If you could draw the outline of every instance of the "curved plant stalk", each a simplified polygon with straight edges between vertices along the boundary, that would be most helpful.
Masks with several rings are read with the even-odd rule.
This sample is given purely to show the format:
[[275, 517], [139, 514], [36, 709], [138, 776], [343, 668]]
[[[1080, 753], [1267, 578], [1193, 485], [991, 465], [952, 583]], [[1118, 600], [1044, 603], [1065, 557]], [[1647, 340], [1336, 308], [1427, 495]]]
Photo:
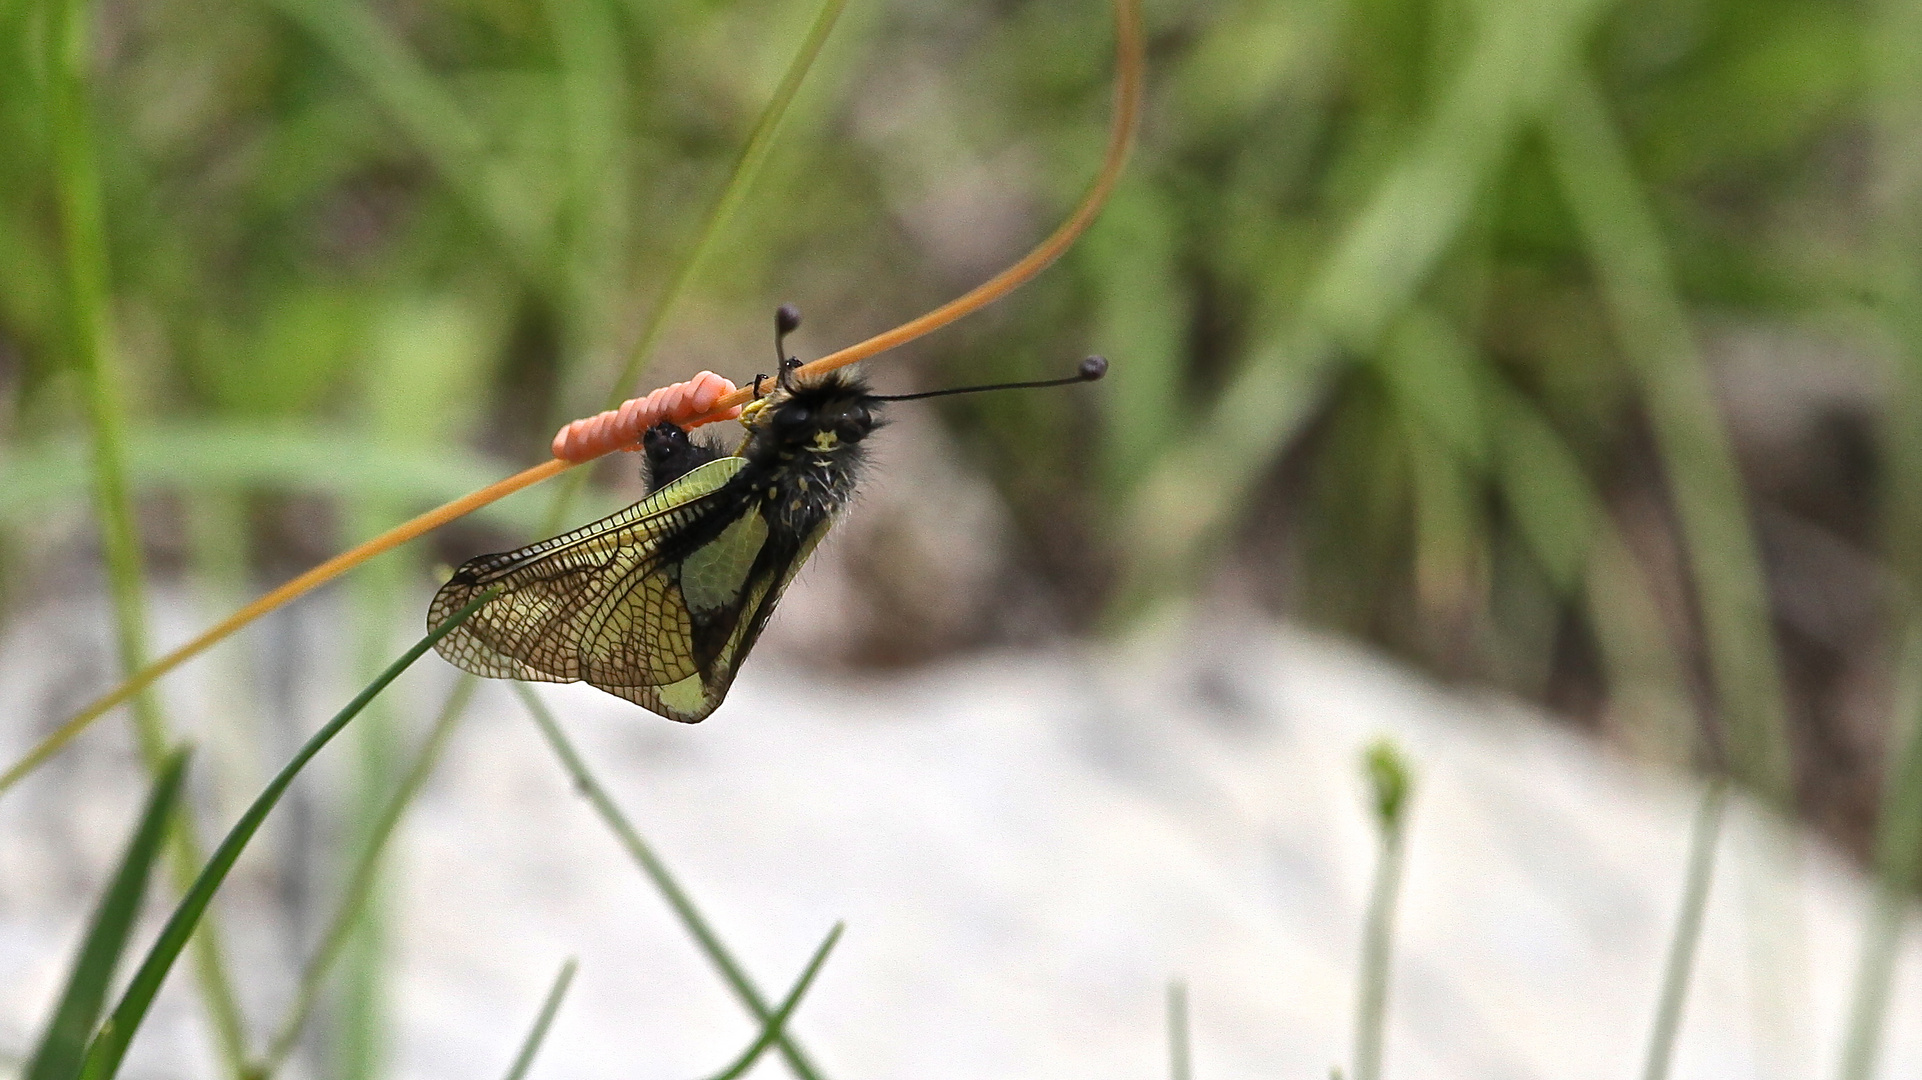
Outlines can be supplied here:
[[[796, 373], [805, 378], [840, 368], [914, 340], [990, 304], [1035, 276], [1066, 251], [1096, 217], [1125, 165], [1140, 109], [1144, 63], [1138, 0], [1114, 0], [1117, 32], [1117, 77], [1116, 104], [1107, 152], [1094, 182], [1066, 221], [1017, 263], [959, 298], [903, 325], [800, 367]], [[566, 471], [576, 463], [550, 460], [418, 517], [325, 562], [252, 603], [192, 641], [145, 668], [61, 726], [0, 777], [0, 795], [105, 713], [176, 667], [253, 620], [367, 560], [505, 496]], [[752, 400], [751, 386], [721, 398], [709, 416]]]
[[117, 1006], [91, 1042], [81, 1074], [82, 1080], [109, 1080], [116, 1075], [129, 1046], [169, 971], [229, 872], [268, 815], [306, 764], [403, 671], [500, 592], [492, 588], [430, 631], [369, 684], [302, 746], [242, 815], [200, 871], [127, 986]]
[[294, 1001], [260, 1061], [249, 1069], [250, 1080], [268, 1080], [291, 1054], [320, 999], [321, 992], [372, 893], [384, 850], [408, 805], [424, 785], [454, 732], [479, 681], [463, 674], [450, 695], [398, 787], [391, 794], [380, 817], [373, 825], [345, 886], [334, 917], [304, 969]]

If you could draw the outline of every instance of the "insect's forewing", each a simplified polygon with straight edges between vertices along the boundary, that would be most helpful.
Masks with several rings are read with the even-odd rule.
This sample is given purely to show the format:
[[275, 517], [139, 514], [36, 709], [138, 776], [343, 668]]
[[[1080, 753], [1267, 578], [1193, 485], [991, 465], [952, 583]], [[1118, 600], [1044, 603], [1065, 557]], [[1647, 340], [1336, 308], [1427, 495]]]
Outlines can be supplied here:
[[557, 682], [586, 681], [629, 697], [621, 688], [678, 684], [698, 675], [691, 616], [677, 577], [663, 560], [663, 546], [728, 508], [715, 504], [722, 488], [745, 463], [736, 456], [706, 463], [628, 509], [577, 530], [508, 553], [479, 557], [463, 565], [435, 597], [428, 618], [434, 626], [492, 587], [503, 591], [435, 646], [443, 658], [467, 671], [488, 677]]

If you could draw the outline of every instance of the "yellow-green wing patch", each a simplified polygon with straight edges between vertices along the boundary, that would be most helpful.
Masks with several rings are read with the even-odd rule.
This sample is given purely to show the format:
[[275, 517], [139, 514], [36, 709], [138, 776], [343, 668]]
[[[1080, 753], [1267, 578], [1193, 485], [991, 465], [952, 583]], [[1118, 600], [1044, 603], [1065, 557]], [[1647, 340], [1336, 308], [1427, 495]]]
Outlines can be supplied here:
[[680, 589], [688, 607], [698, 611], [710, 611], [741, 602], [743, 588], [768, 535], [766, 519], [760, 513], [752, 512], [743, 515], [717, 538], [692, 552], [681, 561], [678, 568]]

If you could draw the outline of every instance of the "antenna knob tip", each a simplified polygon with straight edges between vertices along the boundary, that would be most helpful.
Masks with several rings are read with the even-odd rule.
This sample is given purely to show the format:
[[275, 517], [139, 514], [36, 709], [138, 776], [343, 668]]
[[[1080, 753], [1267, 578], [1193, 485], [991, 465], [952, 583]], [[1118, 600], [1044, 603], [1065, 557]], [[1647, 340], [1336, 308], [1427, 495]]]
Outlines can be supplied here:
[[1109, 362], [1105, 357], [1098, 355], [1090, 355], [1080, 362], [1078, 373], [1080, 379], [1084, 381], [1092, 381], [1100, 379], [1107, 373]]
[[801, 314], [798, 308], [791, 304], [782, 304], [777, 308], [776, 317], [777, 333], [784, 335], [795, 331], [801, 325]]

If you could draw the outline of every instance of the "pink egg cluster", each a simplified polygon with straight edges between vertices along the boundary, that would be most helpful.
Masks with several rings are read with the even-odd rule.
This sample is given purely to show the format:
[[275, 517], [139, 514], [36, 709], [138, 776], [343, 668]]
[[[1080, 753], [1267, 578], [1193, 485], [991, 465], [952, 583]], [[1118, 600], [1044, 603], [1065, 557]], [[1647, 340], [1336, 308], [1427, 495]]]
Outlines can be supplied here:
[[648, 428], [665, 419], [686, 427], [739, 417], [739, 405], [712, 416], [707, 415], [721, 398], [737, 390], [731, 381], [711, 371], [702, 371], [691, 379], [655, 389], [643, 397], [629, 400], [617, 409], [569, 423], [557, 433], [551, 446], [555, 458], [572, 462], [584, 462], [616, 450], [638, 450], [641, 436]]

